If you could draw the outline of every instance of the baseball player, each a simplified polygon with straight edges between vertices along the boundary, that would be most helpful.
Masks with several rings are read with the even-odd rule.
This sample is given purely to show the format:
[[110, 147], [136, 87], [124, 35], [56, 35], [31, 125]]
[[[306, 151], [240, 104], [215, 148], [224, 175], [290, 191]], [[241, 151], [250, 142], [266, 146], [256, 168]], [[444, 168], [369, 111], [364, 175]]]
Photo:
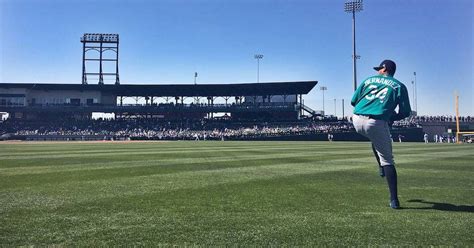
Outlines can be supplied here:
[[[392, 150], [392, 144], [389, 126], [394, 121], [403, 119], [409, 116], [411, 112], [407, 89], [405, 85], [393, 77], [396, 70], [396, 63], [390, 60], [384, 60], [379, 66], [374, 68], [379, 74], [368, 78], [361, 83], [354, 93], [351, 103], [354, 108], [353, 124], [357, 132], [367, 137], [372, 143], [372, 147], [377, 161], [379, 165], [379, 175], [386, 178], [390, 194], [390, 207], [396, 210], [400, 208], [397, 189], [397, 175]], [[394, 112], [398, 105], [398, 113]]]

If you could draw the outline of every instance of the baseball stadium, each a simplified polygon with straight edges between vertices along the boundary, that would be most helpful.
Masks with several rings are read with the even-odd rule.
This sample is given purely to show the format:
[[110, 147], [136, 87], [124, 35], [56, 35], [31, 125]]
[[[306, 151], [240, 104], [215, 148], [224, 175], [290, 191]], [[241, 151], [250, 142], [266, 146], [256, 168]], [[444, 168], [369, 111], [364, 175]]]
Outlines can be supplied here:
[[[318, 79], [293, 81], [196, 83], [197, 71], [193, 82], [184, 84], [151, 83], [125, 84], [119, 73], [119, 33], [84, 33], [80, 38], [82, 49], [82, 77], [80, 83], [0, 82], [0, 247], [44, 246], [63, 247], [132, 246], [171, 247], [406, 247], [470, 247], [474, 245], [474, 181], [474, 116], [460, 115], [457, 95], [455, 115], [420, 115], [412, 108], [406, 117], [387, 120], [357, 112], [356, 92], [353, 101], [354, 111], [342, 109], [342, 116], [332, 115], [319, 106], [309, 106], [308, 94], [322, 87]], [[359, 130], [356, 118], [358, 114], [366, 121], [384, 121], [390, 136], [389, 159], [372, 136]], [[345, 2], [354, 15], [362, 0]], [[390, 69], [384, 62], [376, 70], [382, 73]], [[385, 96], [379, 93], [372, 95], [382, 102]], [[402, 100], [398, 100], [398, 111], [402, 112]], [[255, 55], [256, 60], [262, 59], [264, 55]], [[395, 176], [395, 196], [392, 188]]]

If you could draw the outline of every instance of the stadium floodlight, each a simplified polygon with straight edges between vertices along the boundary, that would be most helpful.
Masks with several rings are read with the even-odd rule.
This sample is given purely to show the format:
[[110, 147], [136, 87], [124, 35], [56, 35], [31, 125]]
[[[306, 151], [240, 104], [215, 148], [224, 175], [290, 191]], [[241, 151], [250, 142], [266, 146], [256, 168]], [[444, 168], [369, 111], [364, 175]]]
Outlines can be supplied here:
[[113, 43], [118, 43], [119, 37], [119, 35], [117, 34], [108, 34], [90, 33], [86, 33], [81, 38], [81, 42], [94, 42]]
[[259, 83], [259, 63], [260, 59], [263, 59], [264, 55], [260, 54], [257, 54], [253, 56], [255, 57], [253, 58], [257, 59], [257, 83]]
[[354, 1], [347, 1], [345, 4], [345, 12], [357, 12], [363, 10], [363, 1], [361, 0], [358, 0]]
[[355, 13], [363, 10], [363, 1], [361, 0], [354, 0], [350, 1], [350, 0], [345, 3], [345, 12], [350, 13], [352, 13], [353, 35], [353, 73], [354, 83], [353, 81], [354, 86], [354, 90], [356, 90], [357, 86], [357, 80], [356, 61], [357, 59], [361, 57], [356, 54], [356, 34], [355, 17]]

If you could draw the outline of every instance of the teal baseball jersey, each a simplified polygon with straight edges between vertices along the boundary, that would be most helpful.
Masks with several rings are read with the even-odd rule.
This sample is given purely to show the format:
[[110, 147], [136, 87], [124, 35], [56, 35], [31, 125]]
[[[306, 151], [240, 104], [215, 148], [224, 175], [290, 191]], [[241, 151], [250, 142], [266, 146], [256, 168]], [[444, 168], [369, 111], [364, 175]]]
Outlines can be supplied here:
[[[388, 121], [393, 120], [399, 120], [407, 117], [410, 115], [411, 111], [407, 89], [405, 85], [393, 77], [380, 75], [376, 75], [368, 78], [362, 82], [356, 90], [352, 98], [351, 103], [354, 107], [354, 114], [363, 115], [369, 115], [374, 117], [374, 118]], [[398, 114], [394, 112], [397, 106], [399, 107]]]

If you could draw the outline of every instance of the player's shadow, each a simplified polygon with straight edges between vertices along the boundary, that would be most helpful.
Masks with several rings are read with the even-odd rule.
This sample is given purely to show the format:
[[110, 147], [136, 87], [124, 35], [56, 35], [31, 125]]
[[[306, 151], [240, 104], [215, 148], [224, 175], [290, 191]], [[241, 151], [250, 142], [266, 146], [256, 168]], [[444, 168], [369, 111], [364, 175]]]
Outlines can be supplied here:
[[414, 208], [403, 208], [406, 209], [431, 209], [443, 211], [464, 212], [473, 213], [474, 211], [474, 206], [464, 205], [456, 205], [448, 203], [444, 203], [427, 201], [419, 199], [411, 199], [413, 200], [408, 200], [408, 202], [415, 202], [432, 205], [431, 206]]

